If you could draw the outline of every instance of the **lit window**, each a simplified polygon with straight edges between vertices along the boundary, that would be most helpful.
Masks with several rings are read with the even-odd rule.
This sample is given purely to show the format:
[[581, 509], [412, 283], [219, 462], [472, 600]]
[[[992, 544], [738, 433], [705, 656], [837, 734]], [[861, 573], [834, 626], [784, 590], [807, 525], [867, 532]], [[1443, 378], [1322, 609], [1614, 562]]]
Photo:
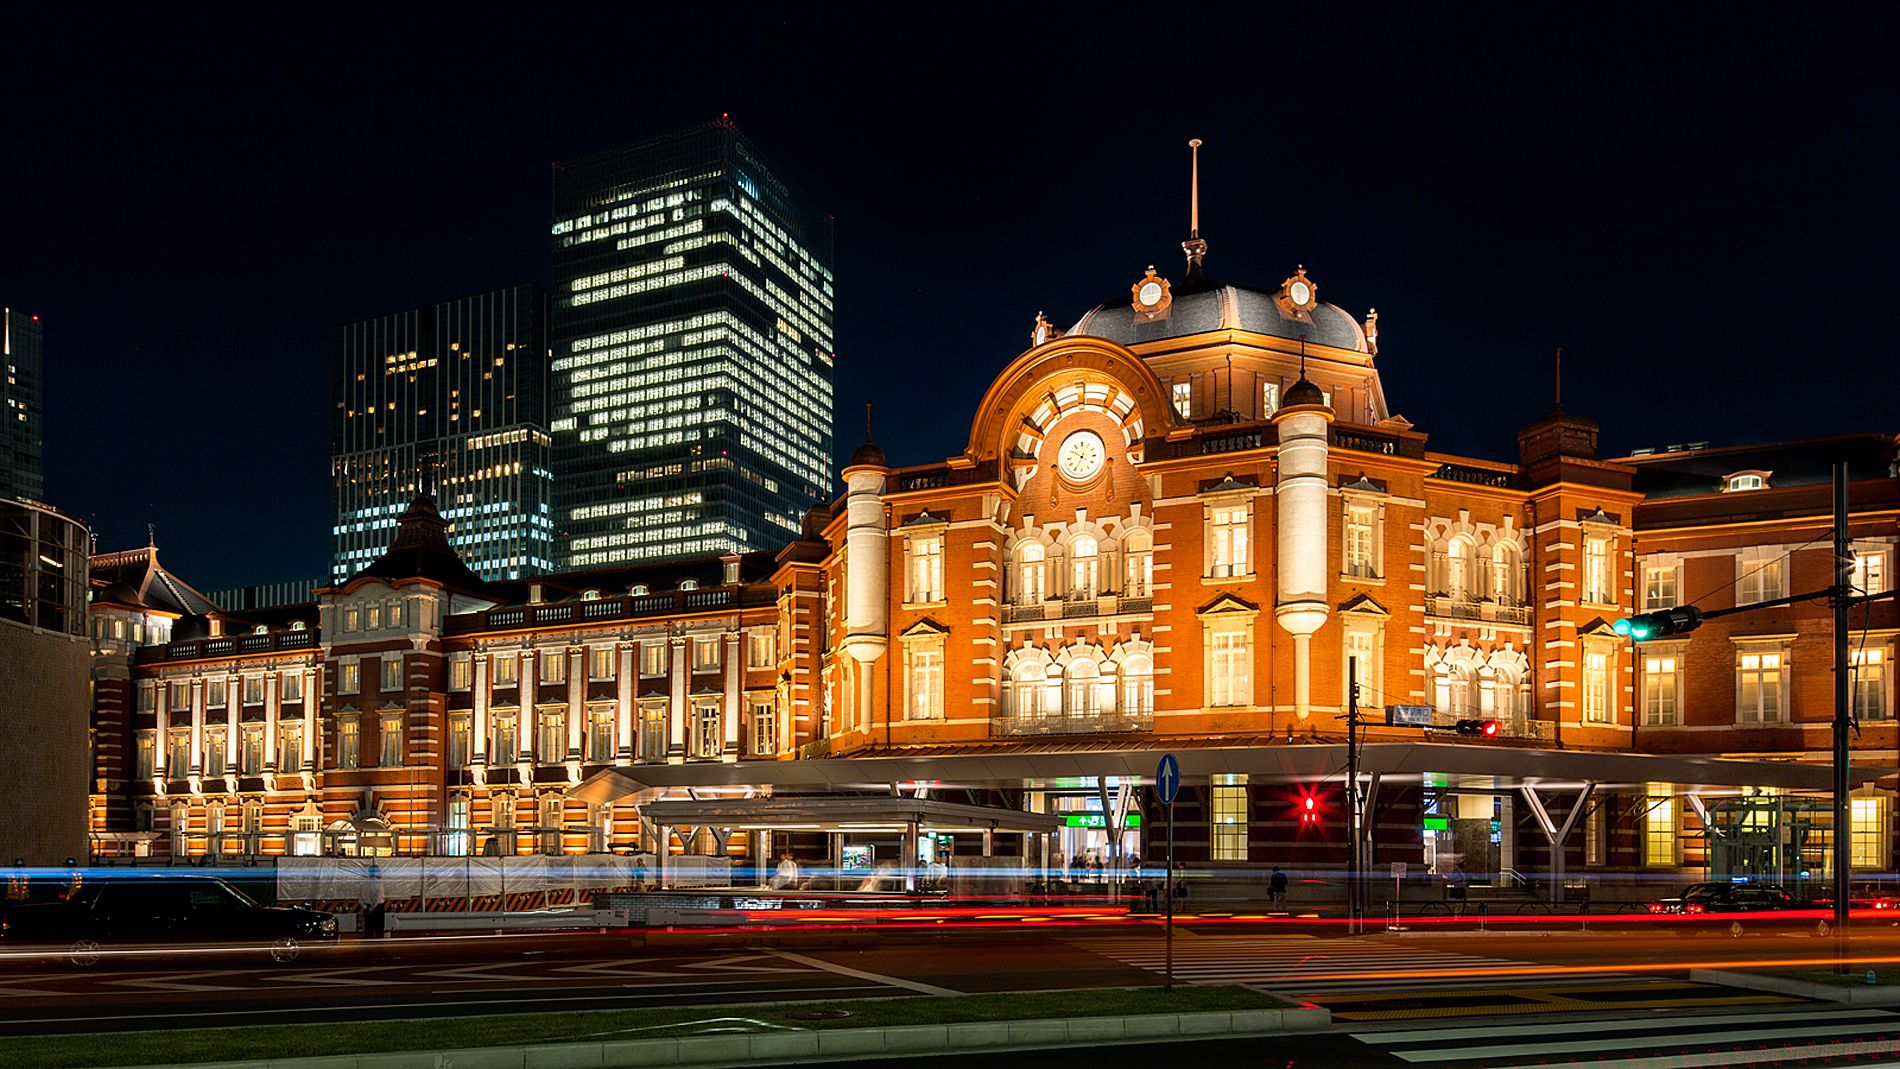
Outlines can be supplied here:
[[1151, 718], [1154, 710], [1154, 688], [1153, 665], [1151, 658], [1144, 654], [1126, 657], [1120, 666], [1121, 688], [1121, 713], [1124, 718], [1143, 720]]
[[1520, 606], [1524, 603], [1522, 573], [1518, 546], [1514, 542], [1502, 541], [1493, 546], [1491, 572], [1492, 572], [1491, 593], [1495, 601], [1502, 606]]
[[139, 779], [148, 779], [153, 777], [155, 769], [155, 734], [151, 731], [142, 731], [137, 734], [134, 776]]
[[615, 650], [611, 647], [592, 647], [589, 654], [590, 660], [589, 674], [591, 679], [602, 680], [615, 678]]
[[1211, 576], [1217, 578], [1249, 575], [1248, 533], [1251, 508], [1248, 504], [1213, 507], [1210, 511]]
[[398, 714], [385, 714], [379, 718], [378, 758], [380, 767], [400, 767], [403, 763], [403, 731], [402, 716]]
[[448, 767], [457, 769], [468, 767], [471, 758], [472, 724], [470, 716], [462, 715], [450, 717], [449, 726], [447, 756]]
[[1264, 383], [1262, 390], [1262, 418], [1269, 418], [1276, 413], [1280, 402], [1279, 397], [1280, 393], [1278, 383]]
[[1677, 656], [1646, 656], [1643, 661], [1643, 722], [1645, 726], [1670, 726], [1678, 723], [1680, 679]]
[[502, 763], [512, 763], [518, 759], [518, 737], [516, 716], [512, 713], [498, 714], [493, 717], [491, 725], [492, 743], [490, 753], [492, 760]]
[[1046, 594], [1046, 549], [1041, 543], [1031, 541], [1020, 544], [1018, 551], [1018, 586], [1016, 600], [1019, 605], [1033, 605], [1042, 603]]
[[1887, 555], [1885, 551], [1856, 551], [1849, 579], [1850, 585], [1856, 593], [1868, 595], [1887, 593]]
[[338, 667], [338, 685], [337, 689], [339, 694], [355, 694], [360, 692], [360, 664], [356, 662], [343, 662]]
[[1609, 681], [1609, 655], [1601, 651], [1590, 651], [1585, 654], [1584, 662], [1583, 723], [1614, 724], [1608, 701]]
[[403, 688], [403, 663], [398, 655], [387, 655], [380, 659], [380, 691], [385, 694], [399, 693]]
[[1123, 542], [1125, 581], [1122, 593], [1128, 597], [1151, 597], [1153, 584], [1153, 561], [1152, 536], [1145, 528], [1136, 528], [1127, 532]]
[[1766, 484], [1762, 475], [1750, 473], [1751, 474], [1738, 474], [1729, 476], [1727, 480], [1727, 491], [1741, 491], [1756, 490], [1764, 488]]
[[642, 676], [652, 677], [665, 675], [667, 668], [667, 651], [664, 642], [645, 642], [640, 647]]
[[1210, 789], [1210, 812], [1213, 834], [1212, 861], [1248, 861], [1247, 837], [1248, 827], [1248, 804], [1245, 777], [1241, 775], [1216, 775]]
[[281, 771], [293, 771], [303, 768], [302, 751], [303, 727], [301, 723], [292, 722], [288, 723], [280, 722], [278, 732], [279, 747], [277, 768]]
[[696, 702], [692, 710], [693, 724], [693, 756], [700, 758], [716, 758], [722, 753], [721, 720], [718, 704], [711, 701]]
[[347, 608], [344, 613], [343, 630], [347, 632], [359, 630], [361, 625], [361, 613], [359, 609], [353, 608]]
[[914, 603], [927, 603], [942, 601], [944, 596], [943, 537], [934, 535], [908, 538], [910, 588], [908, 600]]
[[1887, 720], [1891, 715], [1886, 668], [1886, 650], [1882, 647], [1851, 650], [1852, 691], [1854, 716], [1859, 720]]
[[240, 754], [240, 773], [247, 775], [255, 775], [263, 771], [264, 755], [264, 744], [263, 729], [259, 727], [248, 727], [243, 730]]
[[493, 663], [493, 682], [496, 687], [517, 685], [520, 665], [519, 657], [513, 651], [497, 655]]
[[567, 680], [567, 655], [565, 650], [557, 650], [542, 651], [540, 662], [540, 681], [547, 683], [561, 683]]
[[752, 740], [752, 753], [756, 756], [772, 756], [778, 752], [777, 735], [777, 716], [774, 707], [768, 703], [753, 703], [751, 714]]
[[1345, 509], [1344, 522], [1344, 555], [1343, 570], [1346, 575], [1362, 578], [1376, 578], [1374, 558], [1374, 529], [1376, 509], [1369, 505], [1350, 505]]
[[777, 634], [771, 631], [754, 631], [748, 637], [748, 667], [756, 669], [769, 669], [777, 664]]
[[1185, 381], [1173, 383], [1171, 390], [1173, 406], [1179, 417], [1184, 420], [1190, 418], [1192, 391], [1192, 383]]
[[1451, 599], [1464, 600], [1473, 598], [1472, 581], [1473, 549], [1472, 543], [1464, 537], [1453, 537], [1447, 544], [1446, 549], [1440, 561], [1440, 589]]
[[1892, 863], [1888, 854], [1889, 826], [1888, 815], [1889, 799], [1882, 796], [1854, 797], [1850, 799], [1851, 841], [1850, 867], [1861, 871], [1886, 872]]
[[566, 718], [563, 710], [544, 710], [538, 715], [536, 745], [536, 757], [541, 764], [558, 764], [566, 757]]
[[365, 610], [365, 627], [369, 630], [375, 630], [381, 628], [381, 607], [372, 605]]
[[1777, 547], [1752, 547], [1742, 551], [1737, 558], [1737, 585], [1736, 604], [1745, 605], [1786, 596], [1785, 579], [1785, 554]]
[[1609, 567], [1609, 540], [1600, 538], [1585, 539], [1583, 600], [1597, 604], [1612, 604], [1614, 598]]
[[1738, 659], [1737, 716], [1739, 723], [1779, 723], [1783, 718], [1782, 683], [1782, 654], [1775, 652], [1741, 653]]
[[468, 691], [472, 685], [472, 662], [467, 656], [451, 660], [450, 667], [450, 689], [456, 691]]
[[1210, 690], [1208, 703], [1212, 706], [1242, 706], [1252, 704], [1251, 667], [1251, 628], [1246, 622], [1217, 620], [1207, 623]]
[[1379, 666], [1376, 654], [1378, 631], [1373, 627], [1349, 621], [1345, 629], [1345, 655], [1347, 671], [1342, 680], [1342, 701], [1351, 696], [1345, 689], [1347, 679], [1355, 680], [1359, 687], [1359, 700], [1361, 707], [1381, 705], [1381, 686], [1378, 676]]
[[650, 762], [660, 762], [665, 760], [668, 748], [668, 713], [664, 703], [656, 702], [643, 704], [641, 711], [640, 759]]
[[1680, 604], [1678, 595], [1680, 568], [1676, 565], [1646, 567], [1644, 571], [1644, 611], [1652, 611], [1673, 608]]
[[610, 706], [594, 706], [589, 709], [586, 741], [587, 745], [587, 759], [596, 762], [610, 761], [615, 757], [614, 736], [614, 709]]
[[943, 713], [944, 641], [940, 636], [908, 640], [906, 644], [907, 716], [913, 720], [942, 719]]
[[1645, 863], [1651, 866], [1667, 867], [1679, 864], [1679, 838], [1677, 828], [1677, 800], [1671, 795], [1652, 795], [1646, 799], [1648, 807], [1645, 819]]
[[206, 728], [204, 735], [205, 750], [202, 768], [206, 776], [223, 776], [226, 771], [225, 753], [226, 731], [224, 727]]
[[1097, 592], [1099, 580], [1099, 542], [1089, 535], [1079, 535], [1070, 542], [1071, 572], [1070, 597], [1077, 599], [1093, 598]]
[[358, 768], [360, 763], [360, 724], [356, 717], [346, 717], [338, 721], [338, 743], [335, 768], [347, 770]]
[[180, 682], [171, 684], [170, 691], [170, 709], [174, 712], [186, 711], [191, 708], [190, 687], [189, 683]]

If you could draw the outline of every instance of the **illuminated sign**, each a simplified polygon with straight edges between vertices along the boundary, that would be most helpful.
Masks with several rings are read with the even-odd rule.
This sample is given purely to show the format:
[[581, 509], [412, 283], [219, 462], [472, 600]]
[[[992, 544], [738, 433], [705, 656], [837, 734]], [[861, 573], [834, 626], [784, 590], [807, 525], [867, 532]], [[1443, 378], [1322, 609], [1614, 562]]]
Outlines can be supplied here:
[[1434, 707], [1423, 705], [1387, 705], [1385, 709], [1387, 726], [1432, 727]]
[[1443, 832], [1449, 830], [1449, 822], [1447, 818], [1437, 817], [1425, 817], [1423, 820], [1423, 828], [1426, 830]]
[[[1066, 815], [1066, 826], [1074, 828], [1088, 828], [1105, 829], [1107, 825], [1106, 815], [1099, 813], [1074, 813]], [[1140, 813], [1129, 813], [1124, 817], [1123, 828], [1138, 828], [1142, 826], [1142, 819]]]

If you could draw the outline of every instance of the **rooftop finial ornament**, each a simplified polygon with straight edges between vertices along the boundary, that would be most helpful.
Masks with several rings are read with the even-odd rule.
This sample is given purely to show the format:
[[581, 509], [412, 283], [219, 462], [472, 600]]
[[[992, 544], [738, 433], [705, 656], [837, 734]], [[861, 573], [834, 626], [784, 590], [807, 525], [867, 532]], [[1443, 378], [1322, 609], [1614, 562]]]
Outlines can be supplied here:
[[1191, 152], [1190, 237], [1181, 244], [1188, 261], [1188, 276], [1190, 280], [1200, 279], [1202, 272], [1202, 261], [1207, 249], [1207, 244], [1200, 236], [1199, 225], [1198, 170], [1198, 149], [1204, 142], [1195, 137], [1188, 142]]

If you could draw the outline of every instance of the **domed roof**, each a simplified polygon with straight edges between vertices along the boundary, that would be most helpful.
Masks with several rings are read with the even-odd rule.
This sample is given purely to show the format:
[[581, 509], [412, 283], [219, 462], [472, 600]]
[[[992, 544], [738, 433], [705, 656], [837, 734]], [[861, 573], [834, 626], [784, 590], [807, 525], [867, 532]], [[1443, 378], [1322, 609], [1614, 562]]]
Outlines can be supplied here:
[[1304, 405], [1319, 405], [1325, 403], [1325, 396], [1321, 388], [1303, 376], [1288, 388], [1283, 398], [1284, 406], [1289, 407]]
[[1165, 314], [1151, 319], [1137, 314], [1126, 295], [1103, 304], [1085, 315], [1067, 334], [1100, 337], [1126, 346], [1233, 328], [1294, 341], [1298, 340], [1367, 353], [1368, 348], [1363, 330], [1353, 316], [1334, 305], [1320, 301], [1309, 314], [1311, 323], [1287, 318], [1276, 301], [1276, 293], [1223, 283], [1213, 279], [1189, 279], [1172, 288], [1170, 305]]
[[853, 451], [848, 466], [887, 466], [887, 459], [882, 450], [868, 439]]

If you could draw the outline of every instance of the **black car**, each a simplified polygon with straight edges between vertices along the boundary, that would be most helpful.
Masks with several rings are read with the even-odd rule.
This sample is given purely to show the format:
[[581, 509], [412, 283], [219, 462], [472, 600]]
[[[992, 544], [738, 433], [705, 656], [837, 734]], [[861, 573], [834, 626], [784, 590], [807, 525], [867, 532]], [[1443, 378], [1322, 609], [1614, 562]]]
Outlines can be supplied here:
[[1690, 885], [1678, 896], [1651, 903], [1648, 908], [1649, 913], [1680, 916], [1684, 923], [1679, 930], [1688, 933], [1704, 930], [1725, 930], [1730, 935], [1739, 936], [1751, 929], [1806, 929], [1817, 935], [1826, 935], [1832, 926], [1828, 911], [1798, 901], [1786, 890], [1776, 885], [1704, 882]]
[[222, 879], [204, 876], [102, 877], [73, 890], [64, 900], [16, 905], [0, 916], [0, 934], [9, 946], [36, 945], [63, 947], [66, 959], [75, 966], [91, 966], [105, 955], [190, 945], [221, 949], [261, 948], [278, 963], [294, 960], [306, 945], [335, 941], [337, 926], [333, 915], [307, 909], [262, 906]]

